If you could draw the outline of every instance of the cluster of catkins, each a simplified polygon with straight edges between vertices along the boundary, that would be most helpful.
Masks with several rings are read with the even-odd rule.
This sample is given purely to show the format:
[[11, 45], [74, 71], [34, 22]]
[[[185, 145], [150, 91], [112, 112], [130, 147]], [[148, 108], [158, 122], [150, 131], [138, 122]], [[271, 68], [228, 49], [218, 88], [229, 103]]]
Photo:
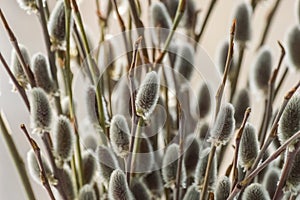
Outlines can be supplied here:
[[[114, 102], [105, 81], [101, 88], [91, 81], [86, 90], [85, 108], [88, 114], [88, 128], [82, 128], [81, 120], [75, 113], [77, 105], [70, 93], [61, 91], [72, 84], [71, 71], [64, 71], [63, 59], [66, 48], [66, 1], [58, 0], [48, 18], [47, 26], [52, 52], [56, 52], [57, 69], [63, 76], [58, 79], [51, 69], [48, 56], [38, 52], [31, 58], [25, 46], [19, 44], [22, 61], [16, 50], [11, 51], [11, 70], [19, 84], [28, 92], [30, 105], [31, 131], [41, 137], [48, 151], [42, 153], [42, 164], [45, 170], [46, 177], [58, 198], [84, 200], [103, 199], [118, 200], [175, 199], [194, 200], [212, 198], [219, 200], [227, 200], [236, 184], [232, 180], [242, 181], [252, 169], [265, 138], [258, 132], [264, 129], [267, 134], [278, 113], [269, 109], [266, 127], [258, 131], [258, 126], [249, 122], [243, 123], [244, 113], [251, 104], [250, 88], [259, 91], [267, 98], [270, 77], [275, 63], [270, 49], [264, 46], [260, 48], [253, 62], [247, 86], [235, 91], [243, 52], [251, 39], [251, 18], [256, 6], [262, 1], [242, 1], [235, 9], [236, 28], [234, 41], [239, 54], [235, 53], [229, 67], [228, 79], [232, 93], [230, 103], [223, 103], [213, 122], [208, 122], [209, 116], [213, 115], [211, 105], [215, 94], [211, 94], [209, 82], [200, 85], [196, 102], [191, 101], [188, 88], [181, 80], [192, 80], [197, 49], [187, 41], [179, 42], [173, 39], [167, 49], [167, 59], [162, 61], [163, 66], [169, 64], [175, 71], [181, 74], [181, 78], [168, 76], [164, 83], [166, 87], [161, 87], [160, 83], [164, 73], [162, 69], [146, 67], [139, 73], [130, 72], [134, 76], [128, 76], [128, 80], [121, 81]], [[265, 200], [280, 196], [294, 199], [300, 195], [300, 150], [291, 162], [289, 173], [282, 177], [289, 153], [300, 148], [296, 141], [288, 147], [286, 153], [270, 164], [255, 177], [256, 178], [235, 196], [245, 200]], [[174, 20], [178, 17], [180, 0], [151, 1], [149, 25], [156, 28], [151, 35], [153, 41], [159, 49], [169, 36], [169, 32], [159, 32], [159, 29], [172, 29]], [[300, 130], [300, 96], [296, 93], [287, 104], [279, 121], [278, 134], [273, 146], [277, 149]], [[297, 2], [298, 23], [287, 32], [285, 44], [289, 66], [299, 73], [300, 67], [300, 48], [299, 1]], [[244, 124], [239, 146], [237, 158], [238, 174], [231, 175], [230, 170], [223, 174], [221, 169], [231, 164], [226, 157], [225, 149], [233, 153], [230, 143], [234, 140], [234, 132]], [[187, 0], [184, 13], [178, 26], [193, 36], [197, 17], [196, 1]], [[27, 163], [29, 171], [34, 180], [41, 184], [45, 177], [41, 176], [40, 166], [33, 150], [27, 153]], [[217, 63], [222, 74], [226, 63], [228, 50], [231, 44], [226, 40], [221, 46]], [[18, 0], [21, 8], [34, 13], [42, 12], [35, 0]], [[168, 79], [174, 79], [176, 97], [168, 96]], [[35, 81], [34, 88], [28, 78], [28, 74], [24, 72], [24, 64], [30, 67]], [[108, 82], [115, 86], [118, 80], [111, 78], [113, 69], [108, 68]], [[71, 27], [77, 27], [77, 36], [81, 27], [77, 20], [71, 19]], [[108, 1], [107, 21], [113, 8], [114, 1]], [[276, 191], [279, 179], [285, 179], [282, 191]], [[132, 13], [138, 10], [134, 0], [129, 0]], [[80, 54], [80, 42], [92, 42], [77, 37], [76, 44]], [[274, 150], [268, 149], [263, 154], [263, 162]], [[60, 111], [55, 103], [57, 98], [61, 107]], [[70, 57], [76, 62], [83, 62], [78, 58]], [[170, 104], [175, 98], [179, 98], [177, 103]], [[162, 106], [167, 113], [160, 113]], [[197, 114], [191, 114], [195, 109]], [[213, 148], [217, 150], [211, 154]]]

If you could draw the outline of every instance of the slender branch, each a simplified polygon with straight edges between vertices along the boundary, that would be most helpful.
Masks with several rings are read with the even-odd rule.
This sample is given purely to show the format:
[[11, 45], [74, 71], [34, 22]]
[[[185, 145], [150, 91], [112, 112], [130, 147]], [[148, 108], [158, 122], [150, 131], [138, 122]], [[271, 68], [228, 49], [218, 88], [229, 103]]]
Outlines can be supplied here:
[[4, 27], [10, 39], [10, 41], [15, 50], [19, 61], [31, 86], [31, 87], [35, 87], [36, 85], [34, 78], [33, 72], [31, 70], [28, 64], [26, 64], [23, 56], [19, 47], [19, 45], [17, 39], [14, 34], [9, 25], [1, 9], [0, 10], [0, 17], [2, 21]]
[[15, 86], [23, 100], [28, 110], [29, 112], [30, 110], [30, 104], [26, 93], [23, 87], [20, 85], [11, 71], [7, 63], [1, 53], [0, 51], [0, 59], [3, 65], [9, 76], [13, 82]]
[[260, 148], [263, 146], [267, 130], [272, 113], [272, 105], [274, 98], [274, 87], [278, 73], [280, 69], [282, 63], [285, 56], [285, 50], [281, 43], [279, 41], [278, 43], [281, 49], [281, 55], [277, 66], [273, 72], [268, 82], [268, 93], [267, 104], [264, 122], [260, 140], [261, 144]]
[[283, 167], [280, 179], [277, 185], [277, 187], [272, 199], [274, 200], [281, 199], [283, 195], [283, 188], [290, 172], [292, 168], [294, 160], [296, 156], [297, 152], [299, 152], [300, 146], [300, 142], [298, 141], [295, 145], [293, 150], [292, 150], [288, 148], [286, 149], [287, 155], [285, 163]]
[[277, 10], [281, 1], [282, 0], [276, 0], [275, 4], [274, 5], [270, 11], [269, 12], [266, 18], [265, 25], [262, 37], [259, 44], [257, 48], [257, 50], [264, 44], [268, 34], [269, 30], [270, 27], [273, 21], [274, 17], [273, 17]]
[[4, 115], [1, 110], [0, 117], [0, 131], [4, 139], [10, 153], [13, 159], [14, 163], [15, 166], [21, 179], [22, 184], [26, 193], [27, 199], [36, 199], [26, 170], [25, 165], [21, 157], [13, 140], [12, 135], [9, 130], [7, 125], [5, 122], [6, 120]]
[[286, 77], [288, 73], [289, 69], [288, 65], [287, 67], [286, 65], [285, 70], [282, 75], [279, 82], [276, 87], [274, 94], [274, 99], [275, 99], [279, 91], [280, 90], [284, 80]]
[[24, 124], [20, 124], [22, 125], [20, 126], [25, 135], [33, 150], [35, 154], [35, 157], [37, 161], [39, 168], [41, 176], [40, 178], [41, 178], [42, 183], [49, 195], [52, 200], [55, 200], [55, 198], [54, 196], [48, 180], [43, 164], [41, 154], [40, 149], [38, 145], [34, 139], [30, 137], [30, 136]]
[[210, 17], [213, 10], [217, 1], [218, 0], [211, 0], [208, 11], [207, 12], [202, 25], [201, 29], [199, 34], [195, 35], [195, 39], [196, 43], [195, 44], [195, 49], [197, 44], [197, 43], [201, 41], [202, 36], [205, 30], [209, 17]]
[[[247, 186], [257, 174], [261, 172], [267, 165], [273, 161], [292, 143], [297, 139], [300, 137], [300, 131], [299, 131], [296, 133], [290, 138], [282, 145], [270, 156], [260, 165], [248, 175], [240, 182], [236, 185], [231, 193], [227, 199], [228, 200], [232, 200], [238, 194], [240, 190]], [[278, 134], [277, 133], [277, 128], [276, 130], [274, 135]]]

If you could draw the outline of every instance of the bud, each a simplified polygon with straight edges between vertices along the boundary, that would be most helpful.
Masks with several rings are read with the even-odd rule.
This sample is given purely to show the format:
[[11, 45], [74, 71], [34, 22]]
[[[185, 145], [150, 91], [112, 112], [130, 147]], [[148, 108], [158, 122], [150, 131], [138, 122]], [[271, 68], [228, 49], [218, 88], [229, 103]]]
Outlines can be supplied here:
[[[29, 172], [32, 177], [38, 184], [42, 184], [41, 173], [39, 165], [34, 152], [32, 149], [27, 152], [27, 161]], [[46, 176], [49, 181], [49, 182], [54, 181], [53, 173], [52, 172], [49, 164], [46, 160], [44, 156], [41, 153], [41, 158], [43, 167], [45, 171]]]
[[87, 184], [85, 185], [80, 189], [78, 197], [78, 200], [95, 200], [97, 199], [96, 196], [95, 192], [92, 186]]
[[[227, 59], [229, 46], [229, 42], [226, 40], [224, 40], [219, 46], [217, 52], [217, 61], [218, 67], [220, 71], [222, 74], [224, 73]], [[233, 73], [234, 69], [234, 60], [231, 60], [229, 71], [229, 76]]]
[[[160, 2], [153, 2], [151, 6], [151, 15], [149, 15], [153, 18], [151, 18], [151, 22], [153, 27], [157, 27], [161, 28], [170, 29], [172, 24], [172, 22], [169, 15], [168, 16], [168, 12], [164, 4]], [[164, 41], [163, 39], [162, 41]]]
[[235, 96], [234, 94], [233, 105], [235, 109], [235, 113], [234, 116], [236, 123], [236, 127], [240, 127], [242, 123], [246, 109], [249, 107], [250, 107], [250, 98], [249, 93], [247, 89], [241, 89]]
[[208, 115], [211, 107], [211, 101], [210, 92], [207, 84], [205, 83], [203, 83], [200, 88], [199, 90], [198, 97], [198, 103], [200, 115], [199, 114], [200, 118], [203, 118]]
[[190, 80], [194, 69], [194, 51], [193, 46], [187, 43], [183, 43], [178, 46], [178, 52], [175, 63], [174, 69], [180, 73], [187, 81]]
[[61, 97], [61, 103], [62, 111], [63, 115], [68, 116], [70, 116], [70, 110], [69, 97], [67, 96], [65, 97]]
[[135, 199], [147, 200], [151, 200], [151, 194], [146, 185], [142, 182], [141, 181], [139, 178], [134, 178], [130, 186], [130, 188], [134, 197], [135, 197]]
[[[291, 98], [284, 111], [279, 122], [279, 129], [278, 136], [281, 143], [282, 144], [292, 136], [298, 131], [300, 130], [300, 95], [295, 94], [292, 98]], [[292, 144], [291, 147], [293, 146]]]
[[159, 78], [156, 72], [152, 71], [152, 72], [147, 73], [137, 93], [135, 104], [136, 108], [137, 115], [142, 117], [144, 118], [148, 118], [151, 114], [156, 106], [159, 95], [159, 91], [160, 87], [159, 86]]
[[110, 139], [112, 147], [115, 153], [119, 156], [123, 158], [124, 158], [128, 155], [129, 151], [129, 147], [130, 133], [125, 117], [122, 115], [116, 115], [112, 118], [111, 122], [110, 133]]
[[198, 162], [199, 157], [199, 153], [200, 149], [199, 143], [197, 139], [194, 134], [190, 134], [186, 139], [184, 147], [185, 146], [186, 148], [184, 154], [184, 163], [186, 168], [187, 176], [193, 176], [195, 172], [196, 167]]
[[248, 123], [245, 126], [240, 143], [239, 152], [239, 157], [238, 155], [240, 165], [244, 168], [245, 171], [250, 169], [258, 154], [259, 149], [258, 145], [258, 141], [256, 131], [253, 125], [252, 125]]
[[48, 23], [48, 27], [51, 43], [52, 41], [52, 49], [56, 50], [57, 49], [63, 49], [65, 41], [65, 8], [64, 1], [62, 0], [58, 0], [60, 1], [57, 1], [53, 10], [50, 15]]
[[26, 11], [30, 14], [31, 12], [35, 13], [37, 11], [37, 7], [36, 0], [17, 0], [18, 4], [19, 4], [20, 8]]
[[269, 195], [264, 187], [260, 184], [256, 183], [253, 183], [247, 187], [244, 192], [242, 198], [242, 200], [270, 200], [270, 199]]
[[211, 138], [208, 140], [213, 142], [217, 145], [224, 145], [229, 141], [233, 134], [235, 127], [234, 113], [234, 109], [232, 105], [228, 103], [224, 105], [219, 112], [213, 128], [211, 132]]
[[117, 169], [112, 172], [111, 177], [109, 183], [108, 192], [109, 200], [133, 200], [134, 198], [128, 186], [125, 175], [123, 171], [119, 169]]
[[163, 0], [162, 2], [164, 3], [166, 7], [171, 18], [174, 19], [175, 17], [178, 6], [179, 0]]
[[146, 185], [149, 189], [154, 197], [160, 198], [162, 193], [163, 193], [163, 189], [164, 189], [162, 180], [161, 171], [159, 170], [157, 170], [157, 166], [155, 166], [152, 171], [148, 173], [143, 175], [142, 180]]
[[293, 161], [291, 170], [287, 177], [286, 182], [285, 191], [292, 192], [290, 193], [297, 194], [299, 192], [300, 184], [300, 173], [299, 169], [300, 163], [300, 151], [298, 151]]
[[[28, 81], [27, 77], [19, 60], [16, 52], [14, 48], [11, 53], [11, 70], [19, 84], [23, 87], [25, 88], [27, 87], [29, 82]], [[30, 58], [28, 49], [23, 45], [21, 44], [19, 44], [20, 51], [24, 60], [25, 64], [29, 66], [30, 68]]]
[[276, 191], [276, 190], [280, 175], [280, 171], [276, 168], [275, 167], [271, 167], [266, 174], [263, 181], [263, 184], [268, 192], [270, 197], [273, 197]]
[[99, 115], [97, 105], [96, 95], [95, 88], [93, 86], [89, 86], [86, 91], [86, 106], [88, 119], [89, 119], [91, 123], [95, 124], [99, 124]]
[[90, 133], [88, 133], [86, 137], [85, 136], [83, 140], [84, 146], [84, 148], [89, 149], [95, 152], [97, 148], [98, 144], [98, 138], [94, 135]]
[[268, 88], [268, 82], [271, 74], [273, 62], [272, 64], [272, 56], [271, 52], [268, 48], [262, 47], [259, 51], [252, 66], [252, 70], [251, 77], [250, 77], [252, 81], [250, 82], [253, 84], [254, 88], [262, 90], [266, 92]]
[[194, 185], [190, 185], [192, 186], [189, 186], [187, 191], [183, 199], [184, 200], [199, 200], [200, 198], [200, 194], [196, 186]]
[[50, 128], [52, 117], [52, 110], [51, 110], [47, 96], [43, 89], [36, 87], [38, 88], [33, 88], [31, 91], [30, 105], [31, 111], [30, 109], [31, 119], [31, 128], [33, 128], [35, 133], [42, 133], [42, 131], [46, 131], [50, 130]]
[[62, 169], [61, 176], [62, 176], [60, 180], [64, 180], [60, 183], [63, 189], [63, 190], [67, 197], [67, 199], [74, 199], [75, 197], [75, 190], [74, 192], [75, 185], [72, 178], [72, 175], [70, 167], [68, 165], [64, 165], [64, 167]]
[[98, 167], [96, 159], [91, 150], [87, 150], [83, 153], [82, 160], [82, 166], [83, 182], [84, 184], [88, 184], [92, 182], [96, 173], [97, 167]]
[[296, 25], [287, 31], [285, 38], [287, 55], [290, 65], [293, 67], [297, 70], [300, 70], [300, 59], [298, 55], [299, 55], [300, 51], [299, 44], [300, 46], [300, 29], [299, 25]]
[[75, 134], [73, 133], [69, 119], [62, 115], [58, 117], [58, 118], [54, 125], [53, 130], [54, 137], [53, 138], [53, 143], [54, 152], [58, 163], [61, 167], [63, 163], [68, 161], [71, 160], [72, 154], [73, 156], [73, 151], [75, 140]]
[[251, 39], [251, 16], [252, 12], [251, 7], [248, 2], [241, 2], [243, 3], [239, 4], [235, 10], [234, 18], [236, 19], [236, 29], [235, 40], [242, 43], [245, 43]]
[[231, 183], [230, 179], [226, 176], [224, 176], [218, 181], [215, 193], [215, 199], [218, 200], [225, 200], [229, 197], [231, 190]]
[[111, 174], [114, 170], [119, 168], [118, 162], [114, 154], [111, 150], [111, 149], [103, 145], [99, 145], [96, 152], [97, 153], [97, 157], [99, 166], [99, 170], [100, 178], [104, 181], [106, 185], [109, 181]]
[[53, 92], [53, 86], [54, 86], [49, 74], [49, 66], [48, 61], [47, 61], [45, 56], [41, 53], [37, 53], [33, 56], [32, 61], [32, 66], [35, 79], [37, 86], [42, 88], [46, 92], [49, 94], [49, 93]]
[[[195, 185], [201, 188], [203, 184], [207, 166], [210, 149], [211, 148], [207, 148], [203, 150], [202, 149], [196, 169], [195, 176]], [[209, 172], [208, 187], [209, 190], [212, 191], [214, 187], [217, 177], [217, 168], [216, 161], [216, 157], [215, 155]]]

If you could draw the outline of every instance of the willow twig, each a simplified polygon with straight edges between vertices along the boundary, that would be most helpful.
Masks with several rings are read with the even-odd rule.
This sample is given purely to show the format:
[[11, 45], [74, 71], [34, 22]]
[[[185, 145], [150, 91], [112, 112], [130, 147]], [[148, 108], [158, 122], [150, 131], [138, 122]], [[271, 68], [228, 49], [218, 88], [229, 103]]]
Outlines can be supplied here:
[[288, 73], [289, 69], [289, 68], [290, 67], [286, 66], [284, 71], [279, 81], [279, 82], [276, 87], [274, 94], [274, 99], [275, 99], [279, 91], [280, 90], [284, 80], [285, 80], [286, 77]]

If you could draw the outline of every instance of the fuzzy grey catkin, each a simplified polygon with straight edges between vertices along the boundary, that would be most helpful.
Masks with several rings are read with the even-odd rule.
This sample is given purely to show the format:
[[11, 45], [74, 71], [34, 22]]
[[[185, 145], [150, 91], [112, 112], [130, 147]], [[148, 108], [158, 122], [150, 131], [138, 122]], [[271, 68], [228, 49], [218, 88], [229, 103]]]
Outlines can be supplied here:
[[235, 109], [235, 113], [234, 116], [236, 122], [236, 126], [237, 128], [241, 126], [244, 116], [245, 112], [248, 107], [250, 107], [250, 98], [248, 90], [246, 88], [242, 89], [235, 95], [234, 94], [233, 105]]
[[42, 88], [46, 92], [49, 94], [49, 93], [53, 92], [54, 88], [54, 85], [49, 74], [49, 66], [46, 56], [41, 53], [37, 53], [33, 55], [32, 60], [32, 66], [35, 79], [36, 83], [37, 86]]
[[178, 52], [175, 63], [174, 69], [183, 76], [186, 80], [187, 81], [189, 81], [191, 77], [194, 70], [194, 50], [192, 46], [190, 44], [186, 43], [181, 43], [178, 47]]
[[92, 186], [87, 184], [83, 186], [79, 191], [78, 200], [95, 200], [97, 199], [96, 196], [95, 192]]
[[123, 171], [119, 169], [117, 169], [112, 172], [111, 177], [109, 182], [108, 193], [109, 200], [133, 200], [134, 198], [131, 192], [127, 183], [125, 175]]
[[273, 63], [272, 59], [273, 60], [271, 52], [269, 48], [263, 47], [259, 49], [259, 51], [255, 58], [253, 65], [252, 64], [251, 82], [256, 89], [258, 89], [262, 90], [266, 92], [268, 88], [268, 82], [271, 74]]
[[53, 10], [50, 15], [48, 23], [48, 27], [51, 43], [52, 41], [52, 48], [55, 49], [59, 49], [63, 48], [65, 41], [65, 8], [64, 1], [62, 0], [58, 0], [60, 1], [57, 1]]
[[[218, 47], [216, 58], [219, 70], [223, 74], [225, 70], [225, 67], [227, 59], [229, 44], [230, 43], [226, 40], [224, 40]], [[231, 60], [230, 66], [229, 69], [229, 75], [230, 77], [234, 70], [234, 60]]]
[[226, 176], [223, 176], [218, 182], [216, 187], [215, 194], [215, 199], [218, 200], [225, 200], [229, 197], [231, 189], [231, 183], [230, 179]]
[[175, 17], [178, 6], [179, 0], [163, 0], [162, 2], [164, 3], [166, 7], [171, 18], [174, 19]]
[[234, 107], [229, 103], [227, 103], [221, 108], [219, 112], [214, 125], [211, 131], [211, 137], [209, 140], [215, 143], [215, 145], [224, 145], [229, 141], [233, 134], [235, 128], [234, 111]]
[[291, 170], [287, 177], [286, 181], [286, 185], [284, 189], [285, 191], [290, 192], [294, 194], [297, 194], [299, 192], [300, 186], [300, 167], [299, 169], [300, 163], [300, 151], [298, 151], [293, 161]]
[[199, 117], [202, 118], [203, 118], [209, 114], [211, 106], [211, 98], [209, 88], [207, 84], [205, 83], [204, 83], [200, 86], [198, 94], [198, 99]]
[[100, 123], [99, 122], [99, 117], [97, 107], [96, 92], [94, 86], [89, 86], [86, 91], [86, 106], [88, 119], [89, 119], [91, 123], [96, 124]]
[[281, 143], [282, 144], [287, 140], [294, 134], [298, 131], [300, 130], [300, 95], [295, 94], [290, 100], [285, 109], [279, 122], [279, 127], [278, 136]]
[[87, 134], [89, 135], [85, 136], [83, 140], [84, 146], [87, 149], [89, 149], [95, 152], [99, 144], [98, 144], [97, 140], [98, 138], [96, 136], [92, 134]]
[[147, 200], [151, 200], [152, 195], [151, 194], [149, 190], [146, 185], [142, 182], [140, 178], [134, 178], [131, 184], [130, 185], [130, 189], [132, 193], [135, 198], [136, 199]]
[[73, 180], [72, 173], [70, 167], [68, 165], [64, 165], [64, 167], [62, 169], [61, 175], [61, 179], [59, 180], [64, 180], [61, 183], [61, 185], [65, 194], [66, 194], [67, 199], [73, 199], [75, 198], [75, 194], [74, 187], [75, 189], [75, 184]]
[[68, 118], [62, 115], [60, 116], [59, 116], [55, 123], [53, 127], [53, 135], [54, 133], [53, 140], [53, 147], [54, 151], [58, 164], [61, 164], [70, 160], [73, 154], [74, 145], [75, 141], [75, 135], [72, 129], [70, 122]]
[[155, 166], [153, 170], [152, 171], [148, 173], [143, 175], [142, 180], [149, 189], [151, 192], [153, 196], [158, 198], [162, 196], [161, 195], [163, 191], [164, 187], [163, 186], [163, 182], [160, 170], [157, 170], [157, 165], [153, 165]]
[[[202, 149], [200, 156], [199, 155], [199, 160], [196, 168], [195, 177], [195, 182], [196, 186], [201, 188], [203, 184], [207, 166], [210, 149], [211, 148], [207, 148], [203, 150]], [[217, 169], [216, 160], [216, 156], [214, 156], [214, 158], [212, 162], [211, 168], [209, 172], [208, 187], [209, 191], [210, 190], [211, 192], [215, 185], [217, 177]]]
[[289, 29], [286, 33], [285, 39], [287, 56], [290, 64], [290, 66], [299, 71], [300, 69], [300, 57], [298, 56], [300, 53], [300, 47], [299, 49], [300, 41], [300, 29], [299, 25], [294, 25], [293, 27]]
[[92, 182], [96, 173], [98, 167], [96, 159], [93, 152], [91, 150], [87, 150], [83, 153], [82, 158], [82, 170], [83, 180], [83, 184], [88, 184]]
[[33, 128], [35, 133], [42, 133], [42, 131], [46, 131], [50, 130], [50, 127], [52, 119], [52, 111], [46, 94], [43, 89], [36, 87], [31, 90], [30, 102], [30, 106], [31, 110], [30, 109], [31, 124], [31, 128]]
[[36, 0], [17, 0], [18, 4], [19, 4], [20, 8], [28, 12], [28, 13], [35, 12], [37, 11], [37, 7]]
[[[21, 64], [19, 60], [15, 49], [14, 48], [11, 52], [11, 70], [19, 84], [23, 87], [25, 88], [27, 87], [29, 82]], [[29, 66], [29, 68], [31, 63], [30, 60], [30, 55], [28, 50], [24, 45], [20, 44], [19, 45], [20, 51], [23, 57], [25, 64]]]
[[242, 198], [242, 200], [270, 200], [269, 194], [268, 193], [264, 187], [261, 184], [257, 183], [253, 183], [247, 187], [244, 192]]
[[239, 152], [239, 157], [238, 155], [240, 165], [245, 169], [243, 170], [248, 170], [250, 169], [258, 154], [259, 149], [257, 135], [256, 131], [253, 125], [249, 123], [248, 122], [245, 126], [241, 139], [240, 143]]
[[280, 170], [275, 167], [271, 167], [267, 172], [264, 178], [263, 183], [264, 186], [268, 192], [270, 197], [274, 197], [273, 196], [275, 193], [280, 176]]
[[114, 154], [111, 149], [103, 145], [99, 145], [96, 152], [98, 161], [99, 169], [99, 174], [101, 179], [107, 184], [109, 181], [111, 174], [114, 170], [119, 168], [119, 165], [117, 160]]
[[164, 4], [160, 2], [154, 2], [151, 6], [151, 24], [153, 27], [157, 27], [161, 28], [170, 29], [171, 27], [172, 22], [170, 16], [169, 16], [166, 8]]
[[186, 138], [184, 146], [185, 149], [183, 157], [185, 168], [186, 166], [186, 172], [188, 177], [193, 176], [195, 172], [196, 167], [198, 162], [199, 156], [200, 146], [198, 140], [195, 136], [194, 134], [191, 134]]
[[115, 153], [122, 158], [124, 158], [128, 155], [129, 151], [130, 129], [129, 131], [128, 125], [124, 116], [122, 115], [114, 115], [111, 121], [110, 132], [110, 139], [112, 147]]
[[162, 167], [162, 175], [163, 179], [166, 184], [166, 187], [170, 187], [174, 186], [175, 182], [176, 182], [177, 170], [179, 154], [179, 147], [177, 144], [173, 143], [167, 147], [165, 154], [163, 158]]
[[160, 86], [159, 83], [160, 81], [158, 76], [156, 72], [152, 71], [152, 72], [147, 73], [137, 93], [135, 103], [136, 111], [137, 115], [138, 115], [144, 118], [148, 118], [151, 114], [156, 106], [159, 95]]
[[242, 43], [245, 43], [251, 39], [251, 16], [252, 10], [250, 4], [247, 2], [241, 2], [236, 8], [234, 12], [234, 17], [236, 20], [236, 25], [235, 40]]
[[69, 97], [62, 97], [61, 100], [62, 114], [66, 116], [70, 116], [70, 110]]
[[[27, 152], [27, 163], [29, 172], [32, 177], [38, 184], [42, 184], [41, 173], [38, 162], [35, 155], [34, 151], [32, 149]], [[49, 164], [46, 160], [44, 156], [41, 153], [41, 158], [44, 170], [45, 170], [46, 177], [47, 177], [50, 183], [51, 183], [51, 180], [54, 180], [53, 174], [51, 168]]]
[[183, 199], [184, 200], [199, 200], [200, 196], [200, 194], [197, 187], [194, 185], [190, 185], [192, 186], [189, 186], [185, 195]]

